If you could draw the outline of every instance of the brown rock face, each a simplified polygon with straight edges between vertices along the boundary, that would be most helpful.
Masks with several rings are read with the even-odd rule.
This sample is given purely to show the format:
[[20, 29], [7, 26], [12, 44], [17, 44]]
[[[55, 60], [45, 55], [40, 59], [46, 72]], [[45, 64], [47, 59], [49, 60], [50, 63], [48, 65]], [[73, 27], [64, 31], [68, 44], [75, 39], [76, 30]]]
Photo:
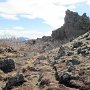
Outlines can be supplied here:
[[90, 30], [90, 21], [89, 17], [86, 16], [86, 13], [85, 13], [81, 16], [78, 15], [78, 13], [70, 11], [71, 10], [67, 10], [66, 13], [66, 15], [64, 19], [65, 21], [64, 25], [60, 28], [59, 28], [56, 30], [52, 32], [52, 37], [53, 39], [66, 40], [70, 40], [79, 36], [85, 33]]

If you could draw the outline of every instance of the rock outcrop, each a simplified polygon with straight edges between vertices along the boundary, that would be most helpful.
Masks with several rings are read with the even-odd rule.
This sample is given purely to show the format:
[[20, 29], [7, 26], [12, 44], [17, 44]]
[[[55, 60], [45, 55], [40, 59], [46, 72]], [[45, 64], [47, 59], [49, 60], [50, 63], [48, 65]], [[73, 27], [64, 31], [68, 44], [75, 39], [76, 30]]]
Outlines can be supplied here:
[[89, 16], [88, 18], [85, 12], [82, 16], [77, 15], [79, 14], [78, 13], [70, 11], [71, 10], [67, 10], [66, 12], [65, 21], [64, 25], [60, 28], [59, 28], [56, 30], [52, 32], [52, 37], [53, 39], [64, 40], [72, 40], [72, 39], [77, 37], [85, 33], [90, 30], [90, 21]]

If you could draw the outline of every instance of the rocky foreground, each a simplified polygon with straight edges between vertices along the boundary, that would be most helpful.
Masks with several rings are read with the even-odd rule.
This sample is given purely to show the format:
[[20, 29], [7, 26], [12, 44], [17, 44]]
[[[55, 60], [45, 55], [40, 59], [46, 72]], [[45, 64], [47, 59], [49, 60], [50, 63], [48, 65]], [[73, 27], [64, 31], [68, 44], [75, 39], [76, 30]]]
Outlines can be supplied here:
[[[72, 23], [71, 27], [74, 28], [74, 32], [73, 30], [74, 35], [68, 34], [71, 36], [69, 37], [67, 33], [68, 38], [67, 38], [66, 37], [61, 40], [61, 39], [59, 36], [60, 40], [52, 36], [54, 35], [48, 37], [44, 37], [40, 39], [35, 40], [23, 41], [1, 41], [0, 44], [0, 90], [90, 90], [90, 31], [88, 30], [89, 28], [89, 18], [88, 20], [88, 24], [85, 23], [85, 27], [82, 27], [86, 30], [82, 32], [81, 32], [77, 35], [76, 36], [75, 28]], [[81, 19], [78, 21], [82, 20], [82, 16], [78, 16], [79, 15], [69, 11], [68, 11], [74, 18], [75, 14], [77, 16]], [[54, 34], [56, 35], [58, 31], [60, 35], [60, 33], [61, 31], [56, 30]], [[85, 21], [88, 17], [85, 20], [85, 14], [83, 15]], [[74, 20], [76, 19], [71, 19], [70, 22]], [[77, 28], [79, 29], [80, 27], [78, 26]], [[63, 25], [64, 28], [68, 26], [68, 25], [64, 27]], [[66, 21], [67, 22], [69, 19], [66, 20]], [[80, 24], [76, 24], [76, 26], [78, 25]], [[67, 40], [67, 42], [66, 43], [66, 38]], [[67, 29], [62, 29], [65, 30]], [[63, 31], [66, 32], [68, 31]]]

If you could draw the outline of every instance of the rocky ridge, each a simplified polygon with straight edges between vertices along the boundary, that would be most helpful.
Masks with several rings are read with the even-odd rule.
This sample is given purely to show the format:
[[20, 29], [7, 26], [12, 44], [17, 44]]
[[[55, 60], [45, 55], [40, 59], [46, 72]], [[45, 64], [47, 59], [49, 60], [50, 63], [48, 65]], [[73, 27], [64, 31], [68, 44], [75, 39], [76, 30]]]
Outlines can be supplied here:
[[78, 15], [78, 13], [77, 12], [73, 12], [69, 10], [67, 10], [66, 13], [64, 20], [65, 21], [64, 25], [60, 28], [59, 28], [56, 30], [52, 32], [52, 38], [54, 39], [67, 40], [71, 40], [85, 33], [90, 30], [90, 20], [88, 16], [87, 16], [85, 12], [82, 16]]
[[[77, 12], [72, 12], [74, 11], [67, 10], [66, 13], [64, 20], [64, 22], [63, 26], [62, 26], [59, 28], [53, 31], [52, 32], [51, 36], [44, 36], [41, 38], [39, 38], [35, 40], [27, 40], [30, 42], [26, 42], [31, 45], [32, 45], [36, 44], [35, 45], [43, 47], [44, 46], [45, 47], [46, 47], [45, 49], [49, 50], [47, 49], [52, 49], [57, 47], [70, 41], [71, 41], [79, 36], [84, 34], [89, 31], [90, 31], [90, 19], [86, 14], [85, 12], [84, 14], [80, 16]], [[43, 46], [41, 46], [42, 44]]]

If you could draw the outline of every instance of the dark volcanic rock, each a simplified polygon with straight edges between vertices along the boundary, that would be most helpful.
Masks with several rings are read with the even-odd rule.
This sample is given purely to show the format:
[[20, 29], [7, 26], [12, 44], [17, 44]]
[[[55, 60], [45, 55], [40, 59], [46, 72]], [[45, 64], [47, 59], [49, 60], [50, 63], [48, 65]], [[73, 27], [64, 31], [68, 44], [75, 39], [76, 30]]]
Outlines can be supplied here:
[[77, 48], [81, 46], [82, 44], [82, 42], [76, 42], [73, 44], [73, 48]]
[[76, 59], [71, 59], [73, 60], [68, 60], [66, 63], [66, 65], [69, 65], [71, 62], [74, 66], [75, 65], [81, 64], [79, 63], [81, 62]]
[[[74, 75], [68, 72], [60, 72], [58, 75], [58, 79], [60, 84], [63, 84], [68, 87], [78, 88], [82, 87], [77, 83], [75, 83], [77, 82], [75, 81], [79, 79], [78, 75]], [[72, 82], [73, 81], [75, 82]]]
[[84, 46], [83, 47], [79, 47], [77, 51], [78, 54], [82, 54], [84, 56], [90, 54], [90, 47]]
[[52, 41], [51, 36], [43, 36], [42, 39], [44, 42], [49, 41], [51, 41], [51, 39]]
[[0, 48], [0, 53], [3, 53], [4, 52], [4, 48]]
[[56, 57], [55, 56], [55, 60], [56, 60], [65, 55], [65, 48], [61, 46]]
[[42, 79], [40, 82], [39, 86], [41, 87], [48, 86], [50, 83], [51, 82], [47, 79]]
[[0, 68], [3, 72], [8, 73], [6, 72], [11, 72], [14, 68], [15, 70], [15, 64], [13, 59], [8, 59], [4, 58], [6, 59], [0, 59]]
[[66, 72], [62, 72], [64, 73], [60, 72], [59, 75], [59, 79], [60, 83], [69, 84], [70, 80], [77, 80], [78, 78], [79, 77], [71, 74], [72, 73]]
[[67, 54], [67, 56], [70, 56], [74, 54], [74, 52], [70, 51], [68, 51]]
[[75, 67], [76, 66], [72, 65], [68, 67], [68, 72], [75, 72]]
[[4, 51], [9, 52], [15, 52], [14, 48], [10, 47], [4, 49], [6, 50]]
[[71, 10], [67, 10], [66, 12], [65, 21], [64, 25], [60, 28], [59, 28], [56, 30], [52, 32], [52, 37], [53, 39], [66, 40], [70, 40], [79, 36], [85, 33], [90, 30], [90, 21], [89, 17], [87, 17], [85, 13], [81, 16], [78, 15], [78, 13], [70, 11]]
[[14, 87], [12, 86], [19, 86], [23, 84], [25, 82], [24, 77], [22, 74], [19, 74], [14, 77], [10, 78], [6, 84], [6, 86], [2, 89], [5, 90], [10, 90]]
[[15, 52], [17, 51], [13, 49], [15, 48], [9, 47], [5, 47], [7, 48], [0, 48], [0, 53], [9, 52]]

